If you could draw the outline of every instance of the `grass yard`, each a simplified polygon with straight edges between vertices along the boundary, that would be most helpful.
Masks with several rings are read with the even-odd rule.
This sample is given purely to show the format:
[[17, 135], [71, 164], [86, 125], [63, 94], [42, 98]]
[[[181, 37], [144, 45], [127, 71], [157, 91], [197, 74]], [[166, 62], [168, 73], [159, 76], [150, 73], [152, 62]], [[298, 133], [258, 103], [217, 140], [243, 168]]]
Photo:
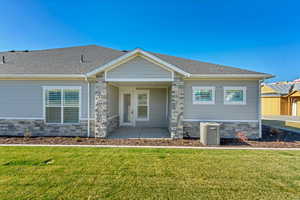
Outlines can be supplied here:
[[173, 149], [132, 149], [98, 148], [52, 147], [0, 147], [0, 199], [91, 199], [207, 199], [283, 199], [300, 199], [300, 151], [281, 151], [229, 150], [195, 150]]

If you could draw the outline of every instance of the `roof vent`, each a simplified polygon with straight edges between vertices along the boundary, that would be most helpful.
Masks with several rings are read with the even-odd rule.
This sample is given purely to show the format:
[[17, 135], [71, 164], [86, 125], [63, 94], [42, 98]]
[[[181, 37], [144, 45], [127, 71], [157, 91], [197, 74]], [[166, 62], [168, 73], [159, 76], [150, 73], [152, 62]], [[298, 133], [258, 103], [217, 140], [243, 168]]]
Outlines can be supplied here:
[[80, 58], [80, 63], [85, 63], [84, 55], [82, 54]]
[[1, 60], [1, 64], [5, 64], [6, 63], [5, 58], [5, 56], [2, 56]]

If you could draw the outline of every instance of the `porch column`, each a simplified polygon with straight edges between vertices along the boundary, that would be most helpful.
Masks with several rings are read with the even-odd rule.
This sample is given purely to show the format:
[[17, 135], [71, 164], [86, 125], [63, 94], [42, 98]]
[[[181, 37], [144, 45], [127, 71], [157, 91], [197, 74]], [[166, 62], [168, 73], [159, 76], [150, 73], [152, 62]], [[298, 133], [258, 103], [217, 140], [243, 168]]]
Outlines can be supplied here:
[[183, 121], [184, 101], [184, 82], [182, 76], [175, 74], [174, 81], [172, 82], [171, 91], [171, 114], [170, 118], [169, 127], [172, 139], [173, 138], [183, 138]]
[[95, 89], [95, 137], [99, 137], [103, 138], [107, 136], [107, 130], [108, 110], [108, 106], [107, 83], [105, 81], [103, 76], [96, 78]]

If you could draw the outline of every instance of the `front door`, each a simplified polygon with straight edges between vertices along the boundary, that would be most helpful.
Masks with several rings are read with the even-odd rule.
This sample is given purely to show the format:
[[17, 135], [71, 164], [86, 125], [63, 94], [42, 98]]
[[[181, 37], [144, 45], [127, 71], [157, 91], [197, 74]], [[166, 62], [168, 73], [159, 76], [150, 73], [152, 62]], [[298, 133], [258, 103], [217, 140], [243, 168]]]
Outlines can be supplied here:
[[292, 116], [297, 116], [297, 102], [298, 101], [294, 100], [292, 106]]
[[136, 88], [126, 87], [120, 87], [120, 91], [119, 96], [120, 96], [119, 103], [120, 125], [123, 126], [134, 126], [136, 125], [136, 121], [148, 121], [149, 119], [149, 90], [136, 90]]
[[129, 89], [122, 89], [120, 92], [120, 125], [127, 126], [134, 126], [135, 122], [134, 115], [134, 106], [133, 108], [134, 102], [133, 93], [132, 89], [128, 88]]

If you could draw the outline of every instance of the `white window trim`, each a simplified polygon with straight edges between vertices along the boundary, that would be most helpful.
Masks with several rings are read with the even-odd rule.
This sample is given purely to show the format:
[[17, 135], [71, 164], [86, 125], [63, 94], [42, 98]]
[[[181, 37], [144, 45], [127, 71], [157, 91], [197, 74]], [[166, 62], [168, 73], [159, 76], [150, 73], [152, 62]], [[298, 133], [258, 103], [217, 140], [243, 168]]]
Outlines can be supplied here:
[[[135, 108], [136, 110], [135, 109], [136, 116], [136, 121], [149, 121], [150, 104], [150, 94], [149, 90], [136, 90], [136, 96], [135, 94], [136, 104]], [[138, 94], [147, 94], [147, 118], [138, 118], [138, 105], [139, 107], [138, 100]]]
[[[82, 105], [81, 98], [81, 86], [43, 86], [43, 115], [44, 123], [53, 125], [58, 124], [60, 125], [65, 124], [69, 125], [76, 124], [80, 124], [82, 110], [81, 109]], [[45, 100], [46, 94], [46, 90], [50, 90], [52, 89], [58, 89], [63, 91], [65, 89], [78, 89], [79, 91], [79, 122], [77, 123], [64, 123], [63, 120], [64, 122], [63, 109], [61, 112], [61, 122], [59, 123], [50, 123], [46, 122], [46, 98]], [[59, 107], [63, 108], [63, 98], [64, 93], [62, 92], [61, 102], [61, 106]]]
[[[225, 86], [224, 88], [223, 86], [223, 92], [224, 104], [227, 105], [246, 105], [247, 93], [246, 94], [247, 90], [247, 87], [239, 87], [233, 86], [235, 87], [230, 86], [229, 88], [229, 86]], [[243, 101], [239, 102], [232, 102], [226, 101], [226, 90], [243, 90]]]
[[[215, 87], [211, 86], [207, 87], [209, 86], [196, 86], [198, 87], [194, 86], [196, 87], [192, 87], [192, 98], [193, 104], [215, 104]], [[210, 101], [200, 101], [200, 102], [195, 100], [194, 91], [194, 90], [198, 90], [201, 89], [211, 89], [212, 91], [212, 100]]]

